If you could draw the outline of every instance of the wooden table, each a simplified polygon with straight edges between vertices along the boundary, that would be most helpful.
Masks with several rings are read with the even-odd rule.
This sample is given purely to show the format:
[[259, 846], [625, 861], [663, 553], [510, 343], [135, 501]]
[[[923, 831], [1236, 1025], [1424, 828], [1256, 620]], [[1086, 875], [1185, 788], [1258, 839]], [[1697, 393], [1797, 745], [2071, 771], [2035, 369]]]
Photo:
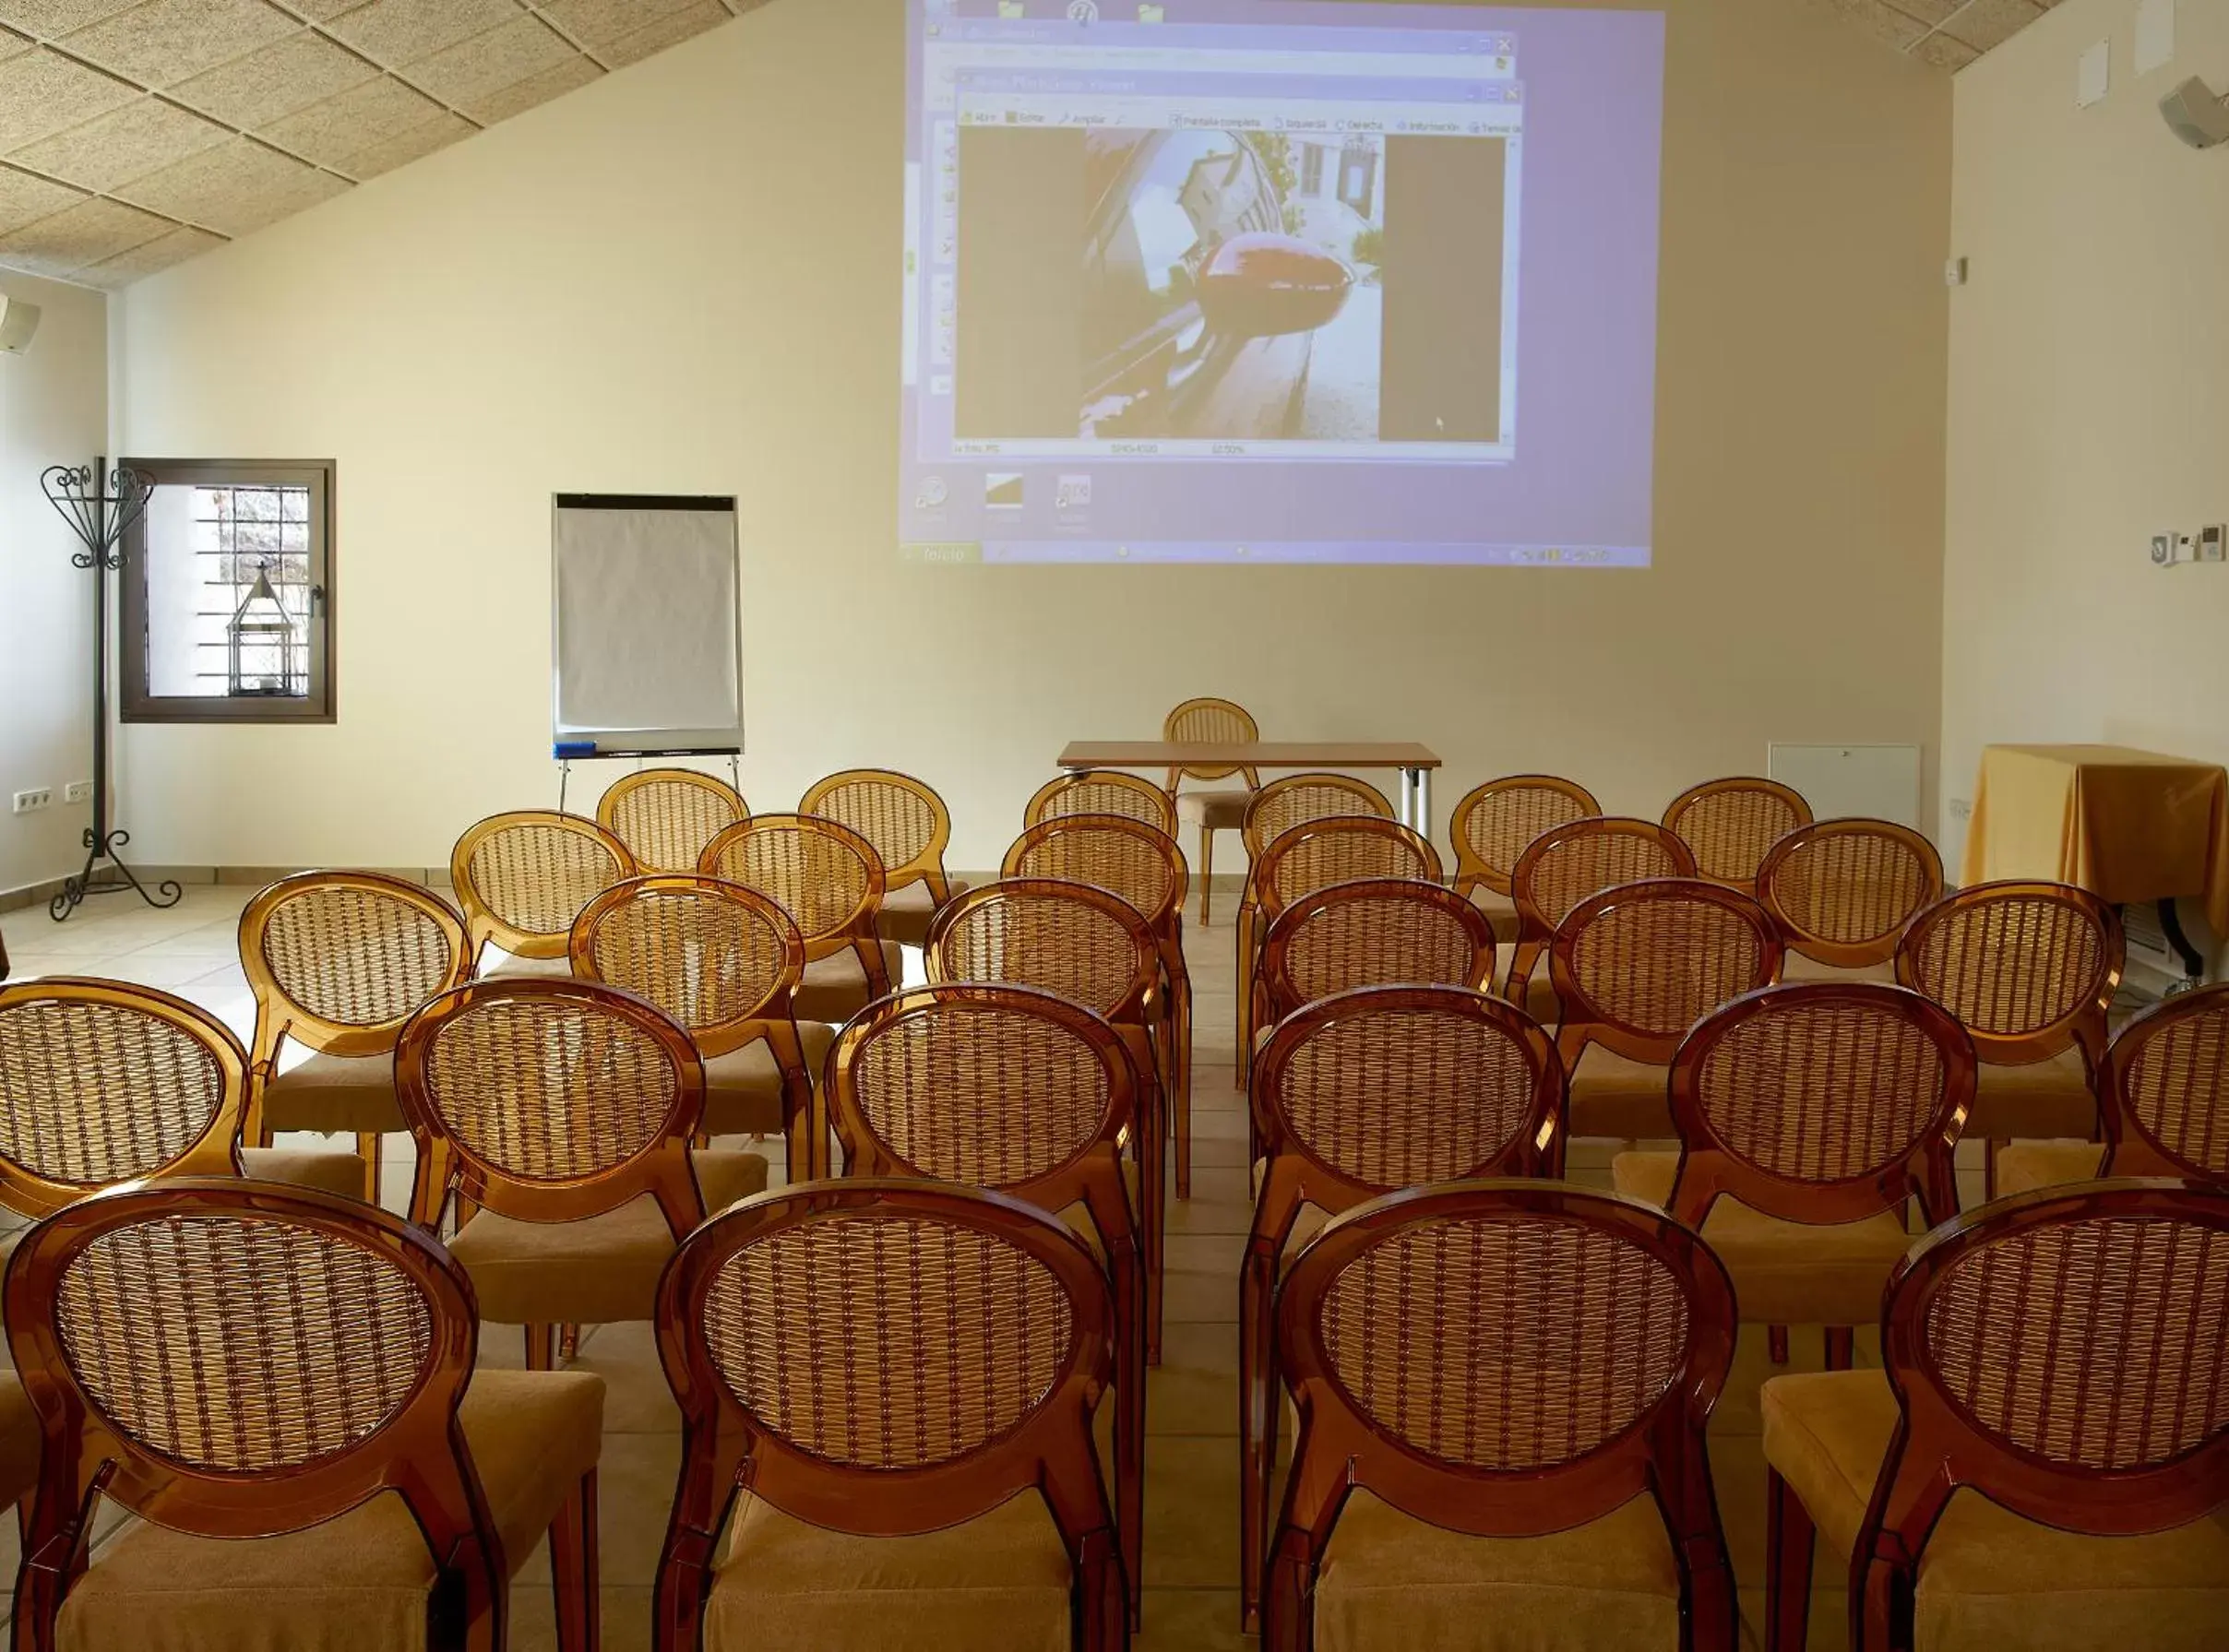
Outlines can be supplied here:
[[1425, 746], [1412, 743], [1307, 742], [1192, 743], [1158, 741], [1073, 742], [1059, 755], [1058, 767], [1068, 771], [1096, 768], [1165, 770], [1177, 767], [1303, 770], [1396, 769], [1401, 774], [1401, 821], [1429, 838], [1432, 831], [1431, 778], [1442, 766], [1441, 759]]

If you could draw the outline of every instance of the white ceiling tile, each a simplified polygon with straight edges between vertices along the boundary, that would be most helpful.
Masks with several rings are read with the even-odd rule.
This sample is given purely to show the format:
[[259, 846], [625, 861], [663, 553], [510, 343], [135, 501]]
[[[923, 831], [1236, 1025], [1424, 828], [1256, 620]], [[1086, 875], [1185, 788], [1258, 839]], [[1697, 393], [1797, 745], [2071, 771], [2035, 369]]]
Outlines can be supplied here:
[[0, 28], [0, 60], [6, 60], [31, 49], [33, 42], [29, 37], [5, 28]]
[[1934, 65], [1954, 71], [1962, 68], [1977, 59], [1980, 54], [1976, 50], [1957, 40], [1948, 33], [1937, 33], [1924, 41], [1916, 49], [1913, 55]]
[[2028, 0], [1974, 0], [1973, 4], [1957, 14], [1944, 30], [1962, 43], [1985, 51], [2002, 42], [2041, 16], [2043, 8]]
[[328, 26], [336, 36], [391, 68], [415, 62], [471, 36], [518, 18], [522, 9], [518, 0], [373, 0], [333, 19]]
[[348, 181], [292, 159], [245, 137], [232, 142], [119, 188], [120, 197], [168, 217], [238, 237], [349, 189]]
[[378, 71], [361, 57], [316, 33], [305, 30], [239, 59], [171, 87], [169, 94], [237, 127], [253, 129], [376, 77]]
[[226, 244], [222, 237], [183, 226], [131, 250], [77, 270], [74, 279], [112, 291]]
[[109, 199], [92, 198], [0, 235], [0, 261], [41, 274], [64, 276], [145, 244], [174, 227], [169, 220]]
[[555, 67], [484, 97], [459, 103], [461, 111], [484, 125], [495, 124], [602, 77], [604, 71], [588, 57], [575, 53]]
[[43, 49], [0, 62], [0, 155], [49, 134], [80, 124], [142, 95], [137, 89]]
[[64, 43], [74, 53], [150, 87], [161, 88], [244, 54], [296, 30], [298, 23], [263, 0], [146, 0], [145, 4], [68, 35]]
[[354, 156], [346, 170], [358, 179], [368, 179], [395, 169], [473, 135], [479, 129], [460, 116], [444, 112], [437, 119]]
[[470, 38], [410, 65], [406, 76], [412, 84], [452, 107], [461, 107], [471, 101], [489, 95], [578, 57], [578, 52], [546, 24], [533, 16], [520, 16], [512, 21]]
[[325, 21], [364, 5], [364, 0], [285, 0], [291, 9], [314, 21]]
[[714, 0], [697, 0], [697, 4], [599, 47], [597, 54], [614, 69], [636, 62], [730, 19], [732, 15]]
[[88, 197], [81, 191], [0, 164], [0, 234], [51, 215]]
[[699, 0], [541, 0], [540, 11], [577, 41], [593, 49], [697, 4]]
[[139, 0], [0, 0], [0, 21], [29, 34], [52, 40], [136, 4]]
[[362, 151], [430, 122], [442, 112], [437, 103], [393, 78], [382, 77], [349, 89], [259, 128], [259, 133], [284, 149], [319, 163], [350, 171], [344, 163]]
[[105, 191], [222, 143], [232, 135], [225, 127], [151, 97], [143, 97], [130, 104], [15, 151], [13, 158], [19, 164], [92, 191]]
[[1927, 31], [1925, 25], [1885, 0], [1826, 0], [1829, 5], [1846, 20], [1898, 48], [1907, 48]]

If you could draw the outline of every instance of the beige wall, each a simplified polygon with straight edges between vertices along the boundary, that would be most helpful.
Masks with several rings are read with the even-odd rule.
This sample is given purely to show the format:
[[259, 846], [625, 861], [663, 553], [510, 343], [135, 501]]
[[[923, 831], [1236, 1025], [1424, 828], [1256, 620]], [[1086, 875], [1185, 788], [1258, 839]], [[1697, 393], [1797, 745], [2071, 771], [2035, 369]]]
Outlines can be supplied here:
[[[82, 546], [41, 495], [40, 474], [52, 464], [89, 464], [104, 450], [107, 399], [106, 299], [100, 293], [0, 270], [0, 290], [42, 310], [40, 330], [26, 354], [0, 353], [0, 895], [77, 871], [84, 858], [80, 837], [91, 818], [89, 805], [64, 803], [67, 785], [92, 778], [90, 727], [93, 576], [69, 564]], [[55, 801], [49, 810], [19, 817], [9, 812], [17, 791], [51, 787]], [[21, 950], [30, 918], [9, 920]]]
[[899, 0], [782, 1], [232, 247], [132, 288], [119, 307], [123, 426], [134, 453], [333, 456], [339, 462], [340, 726], [287, 731], [126, 730], [129, 786], [149, 859], [190, 863], [431, 862], [481, 813], [548, 801], [547, 507], [553, 489], [736, 493], [744, 509], [751, 798], [781, 807], [822, 770], [871, 761], [913, 769], [946, 791], [959, 819], [955, 865], [991, 865], [1065, 740], [1154, 732], [1166, 706], [1192, 693], [1226, 693], [1256, 707], [1269, 735], [1426, 740], [1450, 761], [1440, 803], [1488, 775], [1543, 766], [1586, 778], [1613, 807], [1653, 811], [1693, 779], [1762, 765], [1768, 740], [1933, 743], [1937, 727], [1949, 86], [1849, 32], [1827, 8], [1772, 0], [1676, 0], [1670, 12], [1656, 570], [1647, 573], [904, 567], [893, 551], [902, 42]]
[[[2155, 109], [2166, 90], [2194, 73], [2229, 89], [2229, 2], [2181, 0], [2175, 62], [2140, 79], [2132, 60], [2135, 0], [2070, 0], [1957, 78], [1953, 251], [1972, 259], [1972, 282], [1952, 303], [1944, 720], [1945, 791], [1969, 798], [1982, 746], [2003, 741], [2106, 741], [2225, 761], [2229, 745], [2229, 566], [2153, 569], [2146, 558], [2152, 532], [2229, 519], [2229, 149], [2195, 152], [2172, 137]], [[2080, 111], [2072, 103], [2077, 59], [2092, 42], [2111, 38], [2113, 88], [2104, 102]], [[1946, 814], [1946, 847], [1962, 842], [1962, 822]]]

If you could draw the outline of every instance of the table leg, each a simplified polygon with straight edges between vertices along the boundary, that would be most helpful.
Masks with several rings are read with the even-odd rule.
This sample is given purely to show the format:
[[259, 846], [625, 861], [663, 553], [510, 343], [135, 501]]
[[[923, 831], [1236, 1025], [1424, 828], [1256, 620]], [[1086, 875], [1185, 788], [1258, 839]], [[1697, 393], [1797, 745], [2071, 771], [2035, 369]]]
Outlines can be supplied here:
[[1399, 820], [1401, 824], [1412, 829], [1416, 814], [1415, 800], [1416, 770], [1405, 767], [1401, 770], [1401, 792]]
[[2203, 982], [2206, 968], [2205, 957], [2191, 942], [2180, 922], [2175, 900], [2172, 897], [2157, 901], [2157, 911], [2163, 936], [2181, 963], [2187, 980], [2194, 984]]
[[1413, 828], [1428, 840], [1432, 838], [1434, 828], [1431, 788], [1432, 777], [1430, 769], [1418, 769], [1417, 774], [1416, 817]]

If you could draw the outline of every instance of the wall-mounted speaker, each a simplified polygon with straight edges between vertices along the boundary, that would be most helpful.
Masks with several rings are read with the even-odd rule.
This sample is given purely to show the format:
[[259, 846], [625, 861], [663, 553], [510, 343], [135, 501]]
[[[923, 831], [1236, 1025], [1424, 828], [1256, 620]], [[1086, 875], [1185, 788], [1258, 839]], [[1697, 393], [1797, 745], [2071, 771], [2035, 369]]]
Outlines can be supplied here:
[[2229, 101], [2216, 96], [2202, 78], [2192, 77], [2163, 98], [2161, 106], [2163, 116], [2178, 138], [2194, 149], [2206, 149], [2229, 142]]
[[38, 327], [41, 313], [37, 306], [0, 294], [0, 351], [21, 354], [29, 345]]

